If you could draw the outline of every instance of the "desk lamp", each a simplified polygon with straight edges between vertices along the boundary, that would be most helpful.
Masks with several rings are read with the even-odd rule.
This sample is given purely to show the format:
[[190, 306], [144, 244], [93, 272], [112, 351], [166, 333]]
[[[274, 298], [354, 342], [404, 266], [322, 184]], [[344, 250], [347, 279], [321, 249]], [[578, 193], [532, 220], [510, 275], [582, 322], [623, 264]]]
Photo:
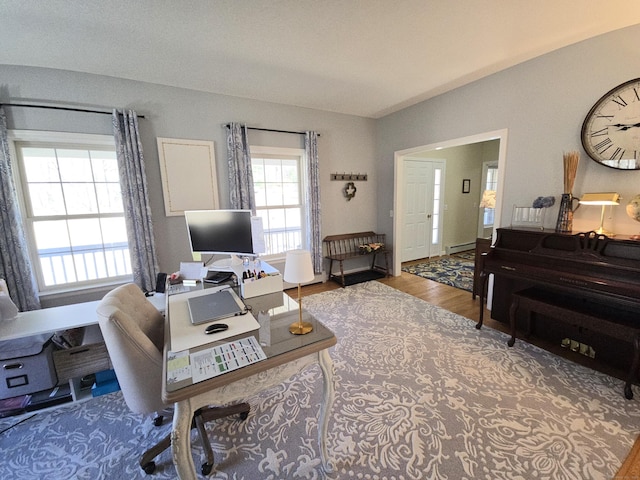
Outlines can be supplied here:
[[482, 198], [479, 207], [484, 208], [495, 209], [496, 203], [496, 190], [484, 190]]
[[285, 266], [283, 280], [289, 283], [298, 284], [298, 297], [297, 301], [299, 306], [299, 320], [290, 325], [289, 329], [290, 333], [298, 335], [310, 333], [313, 329], [312, 325], [308, 322], [302, 322], [301, 283], [311, 282], [315, 278], [310, 252], [305, 250], [291, 250], [286, 253]]
[[603, 230], [603, 226], [605, 211], [605, 207], [609, 205], [619, 205], [619, 201], [620, 197], [618, 193], [611, 192], [609, 193], [585, 193], [580, 199], [579, 203], [587, 205], [597, 205], [602, 206], [600, 226], [596, 233], [610, 236], [614, 233]]

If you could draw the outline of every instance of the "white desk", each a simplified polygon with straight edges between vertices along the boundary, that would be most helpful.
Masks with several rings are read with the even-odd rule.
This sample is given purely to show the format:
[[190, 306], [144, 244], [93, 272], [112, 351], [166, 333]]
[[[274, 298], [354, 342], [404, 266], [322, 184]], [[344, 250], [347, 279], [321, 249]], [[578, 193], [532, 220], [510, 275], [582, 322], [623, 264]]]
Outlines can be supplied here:
[[[97, 307], [100, 301], [85, 302], [18, 313], [15, 319], [0, 322], [0, 341], [13, 340], [28, 337], [54, 333], [60, 331], [94, 325], [98, 325], [98, 318], [96, 312]], [[164, 312], [166, 299], [164, 294], [156, 294], [147, 298], [159, 311]]]
[[[19, 312], [16, 318], [0, 322], [0, 342], [10, 341], [6, 346], [13, 348], [20, 349], [38, 342], [43, 343], [56, 332], [83, 327], [97, 326], [98, 322], [96, 311], [99, 301], [93, 301], [24, 312]], [[58, 382], [69, 381], [73, 401], [80, 399], [80, 376], [110, 368], [110, 361], [103, 343], [97, 343], [67, 350], [54, 351], [51, 369], [55, 369]]]
[[19, 312], [16, 319], [0, 322], [0, 341], [11, 340], [52, 333], [59, 331], [93, 325], [98, 323], [96, 309], [99, 301], [94, 301], [23, 312]]
[[[170, 316], [183, 314], [184, 309], [172, 309], [174, 295], [170, 299], [166, 317], [164, 363], [162, 395], [165, 402], [175, 404], [175, 408], [171, 441], [173, 460], [180, 479], [196, 479], [196, 471], [191, 454], [190, 433], [193, 415], [197, 409], [210, 405], [221, 405], [238, 402], [285, 381], [312, 363], [319, 363], [323, 376], [323, 396], [319, 414], [318, 438], [322, 463], [326, 471], [330, 471], [326, 446], [326, 435], [330, 409], [334, 398], [333, 365], [327, 350], [337, 342], [335, 335], [318, 321], [306, 314], [305, 319], [313, 324], [314, 330], [306, 335], [291, 335], [287, 329], [291, 323], [298, 320], [297, 304], [282, 292], [285, 298], [283, 303], [294, 308], [282, 313], [283, 307], [274, 308], [268, 322], [260, 327], [269, 329], [270, 346], [263, 346], [267, 359], [194, 384], [190, 379], [167, 386], [167, 353], [171, 344]], [[255, 330], [221, 342], [254, 335], [260, 341], [260, 331]], [[246, 303], [260, 304], [260, 297], [248, 299]], [[210, 343], [189, 351], [214, 345]], [[195, 326], [198, 330], [203, 326]]]

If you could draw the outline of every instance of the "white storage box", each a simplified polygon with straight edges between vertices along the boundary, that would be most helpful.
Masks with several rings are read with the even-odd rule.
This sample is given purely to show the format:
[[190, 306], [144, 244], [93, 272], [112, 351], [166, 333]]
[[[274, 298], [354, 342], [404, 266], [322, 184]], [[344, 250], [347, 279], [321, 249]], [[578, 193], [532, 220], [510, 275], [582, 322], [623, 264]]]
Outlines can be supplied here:
[[38, 336], [0, 342], [0, 399], [8, 398], [32, 393], [52, 388], [57, 384], [57, 378], [52, 357], [54, 346], [50, 336]]
[[250, 298], [277, 292], [282, 292], [283, 288], [283, 282], [282, 277], [279, 273], [275, 273], [262, 278], [257, 278], [242, 280], [241, 287], [241, 294], [243, 298]]
[[[265, 262], [260, 262], [260, 266], [255, 268], [249, 268], [250, 272], [256, 275], [251, 278], [243, 278], [243, 271], [247, 273], [247, 270], [243, 270], [243, 266], [234, 267], [241, 289], [241, 296], [246, 299], [277, 292], [283, 292], [283, 281], [280, 272]], [[262, 278], [259, 277], [260, 273], [265, 273]]]

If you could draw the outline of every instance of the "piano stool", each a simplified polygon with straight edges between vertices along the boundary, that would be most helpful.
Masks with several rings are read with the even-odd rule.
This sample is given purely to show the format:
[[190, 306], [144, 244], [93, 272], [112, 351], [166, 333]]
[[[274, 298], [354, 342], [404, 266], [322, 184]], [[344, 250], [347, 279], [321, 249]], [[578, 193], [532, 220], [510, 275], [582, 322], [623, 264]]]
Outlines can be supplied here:
[[609, 337], [632, 343], [633, 347], [633, 360], [624, 387], [624, 396], [629, 400], [633, 398], [631, 384], [636, 378], [640, 361], [640, 329], [638, 325], [636, 316], [631, 312], [593, 301], [588, 302], [570, 295], [541, 288], [533, 287], [511, 293], [511, 302], [509, 310], [511, 337], [508, 342], [509, 348], [514, 345], [516, 338], [516, 317], [519, 309], [525, 310], [527, 314], [527, 328], [526, 337], [532, 333], [532, 322], [535, 323], [535, 314], [537, 313], [574, 326], [582, 327]]

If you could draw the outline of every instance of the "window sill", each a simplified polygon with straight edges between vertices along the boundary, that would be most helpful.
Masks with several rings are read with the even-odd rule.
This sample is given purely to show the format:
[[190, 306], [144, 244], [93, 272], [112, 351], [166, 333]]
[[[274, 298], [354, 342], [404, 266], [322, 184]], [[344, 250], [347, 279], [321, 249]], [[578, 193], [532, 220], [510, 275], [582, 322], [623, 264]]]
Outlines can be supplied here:
[[110, 283], [72, 288], [67, 288], [63, 290], [55, 290], [39, 292], [42, 307], [45, 308], [76, 303], [92, 301], [101, 299], [110, 291], [119, 286], [134, 281], [131, 277], [130, 279], [122, 279]]

